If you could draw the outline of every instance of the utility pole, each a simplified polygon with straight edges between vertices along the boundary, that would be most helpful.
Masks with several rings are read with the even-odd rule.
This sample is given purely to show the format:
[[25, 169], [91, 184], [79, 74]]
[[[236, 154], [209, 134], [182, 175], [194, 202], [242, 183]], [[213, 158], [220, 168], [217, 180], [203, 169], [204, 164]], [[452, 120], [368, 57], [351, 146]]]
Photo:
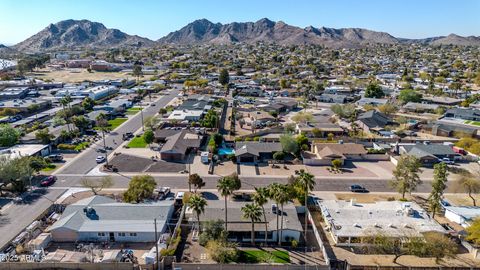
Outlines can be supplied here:
[[155, 217], [154, 221], [155, 233], [155, 240], [156, 256], [156, 265], [157, 265], [156, 269], [158, 270], [159, 268], [159, 260], [158, 243], [157, 226], [157, 221]]
[[141, 105], [141, 111], [140, 109], [141, 115], [142, 129], [142, 131], [145, 131], [144, 127], [144, 123], [143, 110], [143, 105]]
[[105, 156], [106, 165], [107, 167], [109, 166], [108, 161], [108, 154], [105, 138], [105, 131], [102, 127], [103, 146], [104, 144]]

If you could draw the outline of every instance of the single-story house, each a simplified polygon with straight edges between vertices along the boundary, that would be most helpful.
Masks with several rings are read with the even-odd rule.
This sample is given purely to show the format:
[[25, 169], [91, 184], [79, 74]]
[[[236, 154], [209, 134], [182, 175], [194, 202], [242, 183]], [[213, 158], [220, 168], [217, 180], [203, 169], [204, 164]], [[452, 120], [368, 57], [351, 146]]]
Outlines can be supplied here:
[[332, 160], [338, 159], [342, 161], [342, 164], [346, 160], [364, 160], [367, 153], [363, 145], [359, 144], [351, 143], [317, 143], [313, 142], [311, 148], [311, 152], [304, 153], [304, 165], [330, 165]]
[[[282, 242], [290, 242], [294, 240], [298, 241], [302, 233], [302, 226], [298, 218], [297, 212], [294, 204], [289, 202], [284, 205], [282, 213], [279, 207], [275, 207], [273, 201], [269, 201], [265, 206], [265, 210], [267, 230], [267, 241], [272, 242], [277, 242], [280, 236], [281, 220], [283, 214], [283, 221]], [[241, 208], [251, 202], [243, 201], [236, 201], [232, 200], [227, 205], [228, 209], [227, 213], [228, 217], [228, 239], [235, 242], [251, 242], [251, 221], [247, 219], [243, 219]], [[200, 217], [201, 222], [216, 220], [224, 221], [224, 217], [225, 205], [223, 200], [208, 200], [208, 203]], [[255, 223], [254, 227], [255, 231], [255, 242], [263, 242], [265, 238], [265, 221], [262, 215], [261, 220]], [[191, 221], [196, 221], [196, 215], [192, 210], [187, 208], [186, 215]], [[279, 227], [277, 230], [277, 216], [279, 220]]]
[[187, 130], [176, 130], [177, 132], [172, 135], [165, 138], [166, 141], [160, 151], [160, 158], [166, 161], [183, 162], [188, 154], [193, 151], [194, 152], [198, 150], [202, 144], [204, 139], [203, 135], [191, 132]]
[[55, 222], [52, 226], [48, 227], [46, 231], [51, 233], [54, 242], [75, 242], [79, 241], [92, 242], [101, 242], [105, 241], [116, 242], [155, 242], [155, 228], [154, 219], [156, 219], [157, 224], [158, 236], [168, 231], [168, 225], [173, 214], [174, 210], [174, 201], [163, 201], [148, 203], [131, 204], [118, 202], [111, 198], [99, 195], [83, 199], [66, 207], [59, 220]]
[[448, 145], [438, 144], [407, 144], [399, 146], [399, 154], [405, 154], [414, 156], [420, 160], [422, 164], [427, 165], [438, 163], [440, 159], [447, 158], [451, 160], [455, 160], [461, 158], [461, 155], [453, 151], [452, 147]]
[[468, 206], [444, 206], [445, 212], [445, 218], [460, 225], [465, 228], [470, 226], [474, 219], [480, 217], [480, 207]]
[[282, 146], [279, 142], [271, 142], [267, 143], [261, 142], [237, 142], [235, 148], [235, 155], [237, 159], [237, 162], [242, 163], [254, 163], [271, 160], [275, 152], [283, 151]]
[[458, 105], [464, 100], [455, 98], [440, 96], [431, 96], [429, 97], [423, 97], [422, 99], [423, 101], [428, 103], [441, 105], [448, 106], [453, 106]]
[[359, 126], [361, 128], [366, 132], [371, 132], [373, 133], [378, 132], [382, 130], [388, 125], [394, 125], [395, 123], [388, 117], [384, 114], [375, 110], [371, 110], [364, 113], [359, 116], [357, 121], [356, 122]]
[[4, 149], [0, 150], [0, 156], [6, 156], [13, 159], [14, 158], [29, 156], [35, 156], [44, 157], [50, 154], [51, 149], [50, 145], [36, 144], [18, 144], [11, 147]]
[[346, 97], [345, 95], [331, 94], [327, 94], [325, 93], [315, 97], [316, 99], [317, 100], [321, 102], [332, 103], [342, 104], [346, 102]]
[[101, 105], [97, 105], [92, 109], [97, 110], [108, 111], [112, 115], [124, 113], [126, 109], [132, 107], [133, 103], [127, 99], [116, 99], [118, 100], [113, 100], [105, 104]]
[[394, 238], [412, 237], [413, 236], [422, 237], [422, 233], [433, 232], [446, 233], [445, 229], [438, 223], [428, 215], [428, 213], [417, 204], [413, 202], [389, 201], [381, 201], [373, 203], [357, 203], [353, 198], [351, 201], [335, 200], [325, 200], [319, 203], [322, 215], [328, 226], [328, 230], [332, 237], [336, 246], [363, 246], [362, 240], [366, 237], [370, 237], [378, 233]]
[[440, 106], [436, 104], [417, 103], [413, 102], [409, 102], [403, 106], [403, 109], [407, 111], [414, 112], [433, 112], [439, 108]]
[[320, 134], [320, 137], [323, 138], [327, 137], [330, 133], [334, 135], [335, 136], [340, 136], [344, 134], [344, 129], [339, 126], [335, 124], [328, 122], [324, 122], [318, 123], [308, 123], [304, 124], [304, 123], [297, 124], [295, 130], [297, 134], [304, 134], [308, 137], [316, 137], [313, 133], [314, 130], [318, 130]]
[[373, 106], [383, 105], [387, 103], [388, 103], [388, 99], [370, 98], [366, 98], [364, 97], [357, 101], [357, 105], [362, 106], [369, 104], [367, 105], [375, 105]]
[[424, 129], [430, 130], [432, 135], [448, 137], [459, 137], [459, 135], [464, 136], [478, 137], [478, 130], [480, 127], [471, 125], [441, 121], [437, 121], [432, 124], [424, 126]]
[[468, 108], [453, 108], [448, 110], [447, 110], [444, 116], [444, 117], [449, 118], [453, 118], [465, 120], [476, 121], [480, 121], [480, 110]]

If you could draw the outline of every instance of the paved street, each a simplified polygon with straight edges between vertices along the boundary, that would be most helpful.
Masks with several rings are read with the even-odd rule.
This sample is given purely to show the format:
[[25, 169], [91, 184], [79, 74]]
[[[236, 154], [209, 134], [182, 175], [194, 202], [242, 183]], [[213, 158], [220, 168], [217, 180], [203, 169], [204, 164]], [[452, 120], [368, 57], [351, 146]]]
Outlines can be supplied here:
[[[340, 179], [332, 177], [333, 178], [321, 178], [316, 180], [317, 184], [314, 189], [317, 191], [348, 191], [349, 186], [353, 184], [359, 184], [363, 185], [372, 192], [387, 192], [396, 191], [389, 186], [389, 179], [363, 179], [359, 180], [353, 179]], [[251, 190], [255, 187], [267, 186], [269, 184], [274, 182], [281, 183], [287, 183], [287, 177], [253, 176], [255, 177], [240, 177], [242, 181], [242, 189]], [[188, 175], [183, 175], [174, 174], [170, 175], [153, 175], [159, 186], [168, 186], [174, 189], [188, 189], [188, 185], [187, 181]], [[69, 187], [81, 187], [80, 182], [83, 176], [81, 175], [58, 175], [59, 180], [55, 185], [56, 188]], [[127, 188], [129, 181], [133, 174], [117, 174], [113, 177], [114, 185], [112, 188]], [[215, 189], [220, 176], [202, 176], [206, 184], [205, 189]], [[424, 183], [417, 188], [417, 192], [430, 192], [431, 181], [423, 181]], [[454, 192], [450, 187], [447, 191]]]

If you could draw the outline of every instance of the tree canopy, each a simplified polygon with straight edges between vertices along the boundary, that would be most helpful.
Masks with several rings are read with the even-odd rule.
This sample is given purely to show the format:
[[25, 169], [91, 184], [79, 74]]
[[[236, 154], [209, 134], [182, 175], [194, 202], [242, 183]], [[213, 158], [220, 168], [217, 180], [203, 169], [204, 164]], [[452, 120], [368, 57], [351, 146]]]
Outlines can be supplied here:
[[138, 203], [152, 196], [154, 188], [156, 187], [156, 183], [154, 178], [149, 175], [138, 175], [133, 177], [130, 181], [129, 186], [127, 190], [123, 195], [125, 202], [131, 203], [135, 202]]
[[20, 136], [20, 132], [16, 129], [7, 124], [1, 124], [0, 127], [0, 146], [3, 147], [8, 147], [12, 146], [16, 144]]
[[385, 94], [382, 89], [379, 85], [375, 83], [372, 83], [368, 85], [365, 91], [365, 97], [368, 98], [381, 98], [385, 96]]

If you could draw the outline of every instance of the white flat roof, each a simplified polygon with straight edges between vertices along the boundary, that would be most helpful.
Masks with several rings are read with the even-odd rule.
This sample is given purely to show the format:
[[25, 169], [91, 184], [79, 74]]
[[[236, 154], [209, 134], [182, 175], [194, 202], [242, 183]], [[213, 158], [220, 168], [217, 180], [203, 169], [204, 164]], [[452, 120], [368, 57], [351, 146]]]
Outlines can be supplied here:
[[349, 201], [326, 200], [320, 203], [320, 207], [325, 218], [331, 226], [334, 234], [339, 237], [363, 237], [372, 235], [379, 233], [394, 237], [411, 236], [421, 236], [422, 233], [434, 231], [445, 233], [445, 229], [433, 219], [417, 204], [413, 202], [387, 201], [372, 203], [355, 203], [353, 204]]
[[48, 145], [38, 144], [19, 144], [0, 151], [0, 155], [9, 155], [10, 158], [15, 158], [25, 156], [31, 156], [37, 153], [43, 149], [50, 147]]

